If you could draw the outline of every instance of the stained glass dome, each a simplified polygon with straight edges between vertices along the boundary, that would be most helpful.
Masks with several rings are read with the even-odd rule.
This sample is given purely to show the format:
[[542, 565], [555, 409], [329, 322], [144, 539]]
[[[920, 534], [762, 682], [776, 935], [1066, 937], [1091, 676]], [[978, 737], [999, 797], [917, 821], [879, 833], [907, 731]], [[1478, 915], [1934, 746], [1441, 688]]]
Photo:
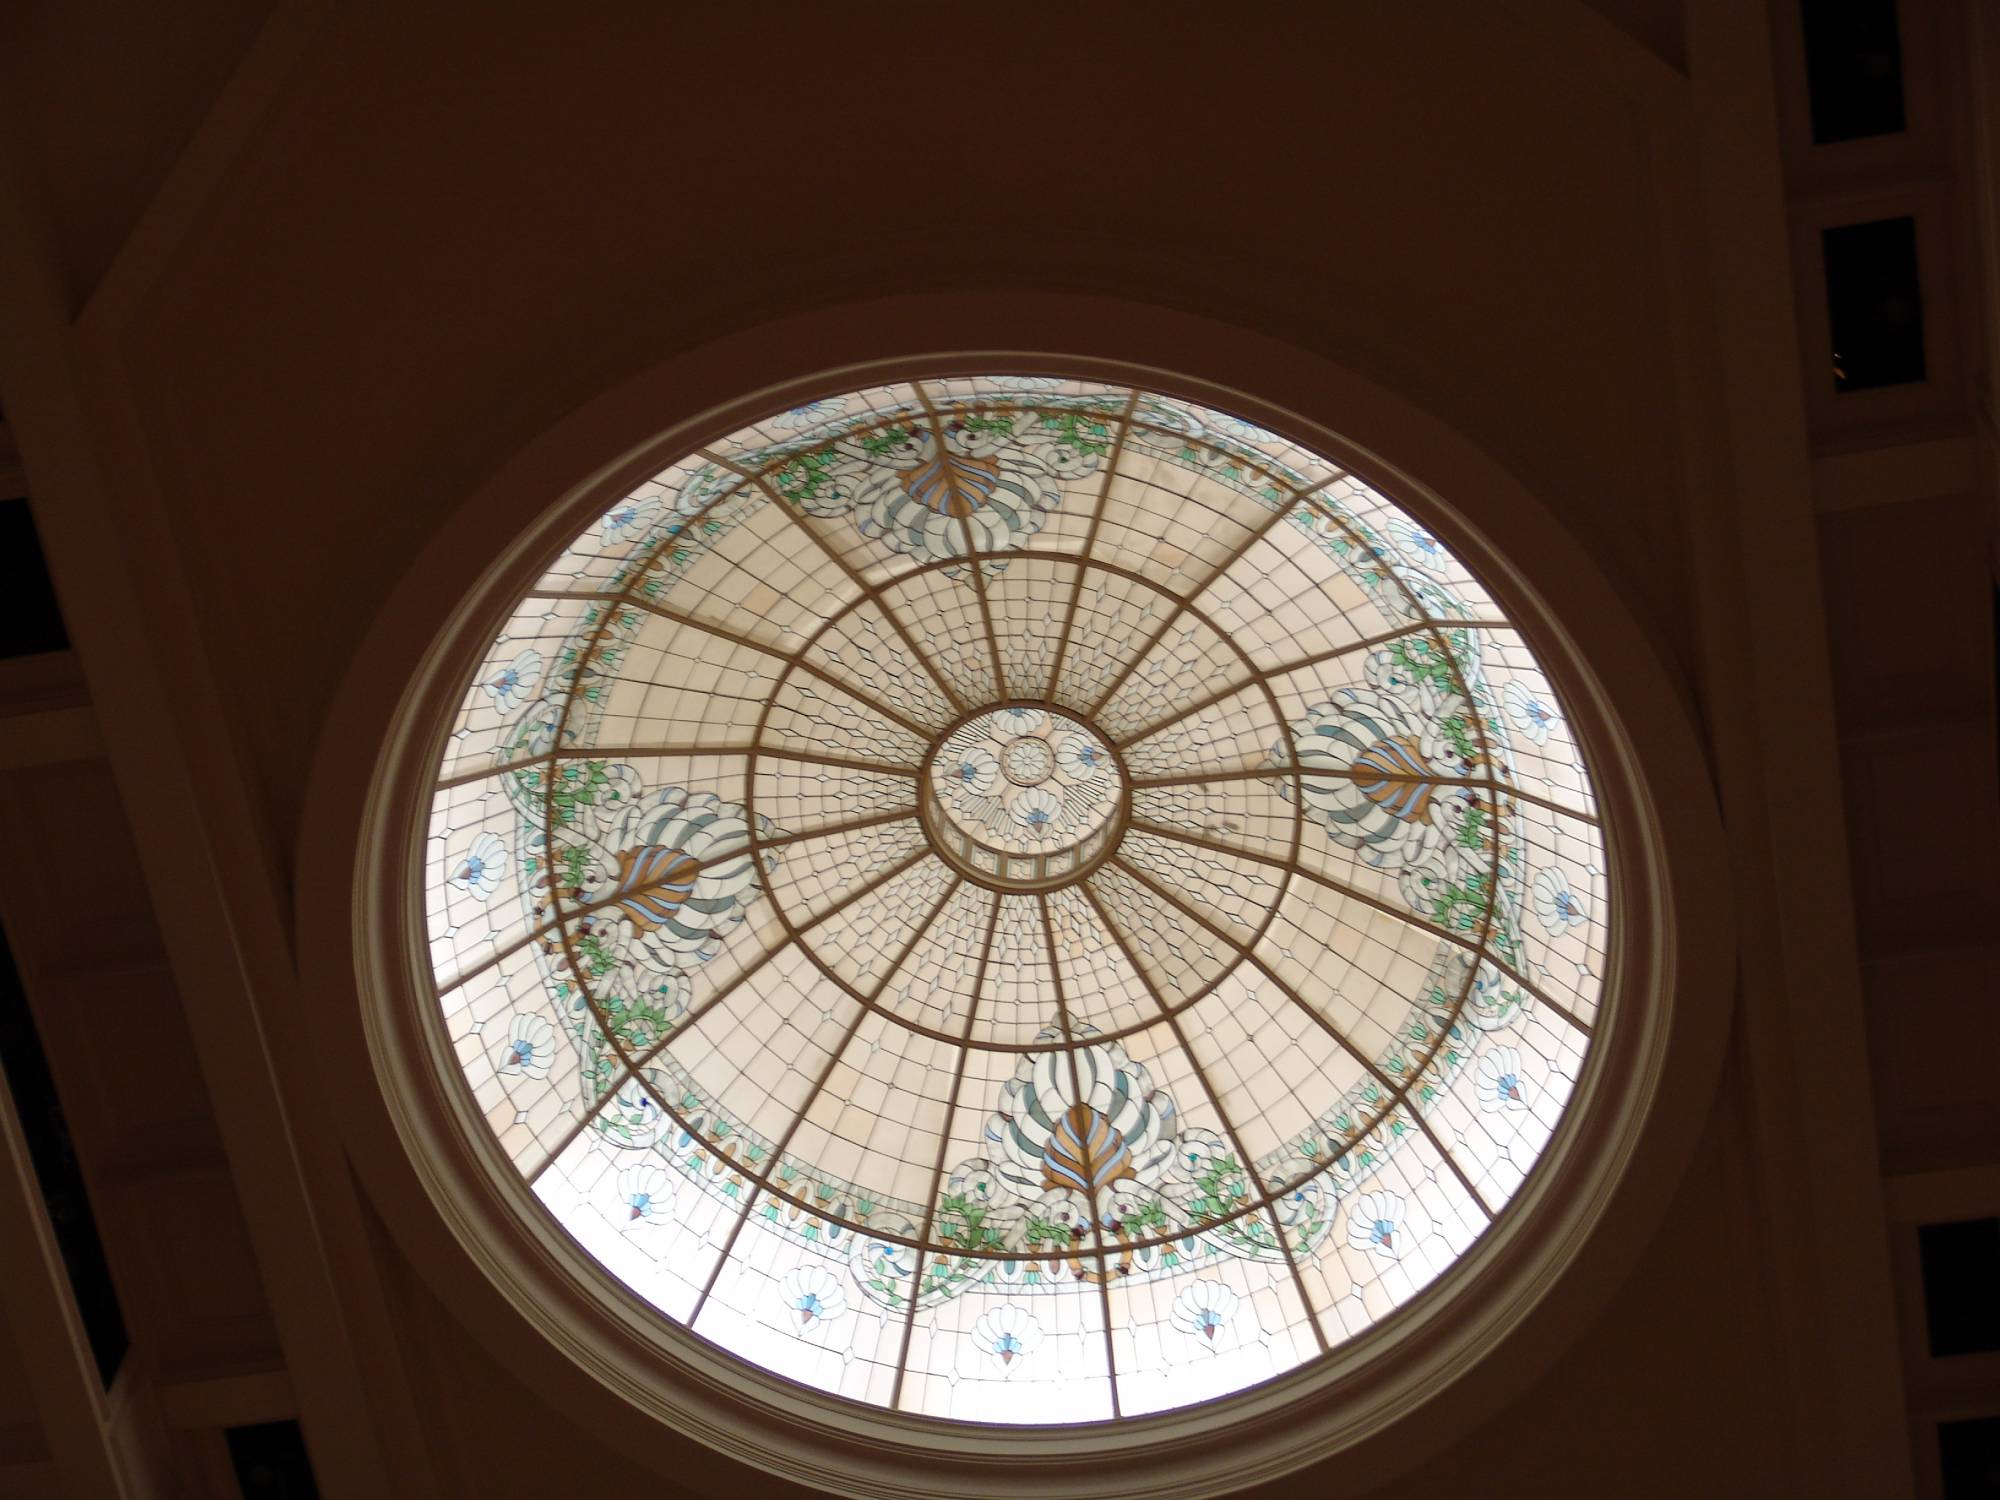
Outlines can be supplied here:
[[789, 410], [686, 456], [616, 501], [517, 603], [465, 691], [436, 768], [422, 873], [437, 1021], [492, 1143], [588, 1260], [668, 1321], [768, 1372], [866, 1404], [967, 1423], [1090, 1423], [1175, 1408], [1248, 1389], [1362, 1339], [1447, 1273], [1509, 1205], [1557, 1128], [1597, 1027], [1610, 919], [1605, 847], [1582, 751], [1531, 649], [1475, 578], [1423, 525], [1357, 475], [1267, 430], [1160, 394], [1050, 377], [948, 378], [862, 390]]

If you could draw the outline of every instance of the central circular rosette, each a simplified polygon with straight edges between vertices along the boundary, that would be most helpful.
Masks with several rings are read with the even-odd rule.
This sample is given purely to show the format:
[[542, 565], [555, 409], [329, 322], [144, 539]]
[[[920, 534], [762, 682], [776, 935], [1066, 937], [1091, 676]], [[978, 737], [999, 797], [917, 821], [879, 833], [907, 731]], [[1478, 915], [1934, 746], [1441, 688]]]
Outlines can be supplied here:
[[1051, 888], [1080, 878], [1104, 859], [1114, 845], [1126, 788], [1125, 775], [1105, 736], [1079, 719], [1043, 707], [1011, 705], [984, 709], [961, 721], [936, 742], [925, 777], [925, 821], [940, 852], [963, 872], [980, 881], [1020, 889]]

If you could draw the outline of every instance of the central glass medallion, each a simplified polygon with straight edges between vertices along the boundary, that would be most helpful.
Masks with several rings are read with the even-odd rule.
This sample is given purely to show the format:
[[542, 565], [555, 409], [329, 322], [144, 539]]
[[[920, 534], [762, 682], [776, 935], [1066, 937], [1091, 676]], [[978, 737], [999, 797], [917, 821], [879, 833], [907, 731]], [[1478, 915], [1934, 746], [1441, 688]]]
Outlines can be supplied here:
[[1116, 844], [1126, 800], [1126, 778], [1106, 736], [1077, 718], [1038, 706], [1004, 705], [979, 710], [946, 732], [933, 747], [923, 779], [925, 823], [939, 852], [963, 873], [980, 883], [1022, 890], [1049, 889], [1081, 878], [1105, 859]]
[[[1479, 582], [1414, 518], [1338, 464], [1234, 416], [1152, 393], [1027, 374], [870, 387], [775, 414], [636, 483], [520, 597], [463, 692], [425, 804], [411, 804], [407, 872], [422, 871], [431, 1000], [422, 1049], [460, 1074], [435, 1129], [486, 1135], [548, 1217], [520, 1227], [579, 1320], [600, 1321], [581, 1278], [596, 1273], [715, 1351], [662, 1341], [658, 1378], [731, 1384], [733, 1411], [805, 1412], [779, 1381], [899, 1413], [891, 1426], [822, 1411], [808, 1422], [940, 1455], [907, 1421], [1081, 1425], [1197, 1406], [1331, 1357], [1340, 1391], [1396, 1340], [1455, 1318], [1441, 1301], [1389, 1331], [1518, 1198], [1562, 1120], [1607, 1014], [1613, 880], [1599, 800], [1557, 692]], [[1534, 1218], [1511, 1224], [1509, 1246], [1546, 1236]], [[1065, 1452], [1130, 1452], [1079, 1434]], [[924, 1495], [964, 1488], [943, 1468]]]

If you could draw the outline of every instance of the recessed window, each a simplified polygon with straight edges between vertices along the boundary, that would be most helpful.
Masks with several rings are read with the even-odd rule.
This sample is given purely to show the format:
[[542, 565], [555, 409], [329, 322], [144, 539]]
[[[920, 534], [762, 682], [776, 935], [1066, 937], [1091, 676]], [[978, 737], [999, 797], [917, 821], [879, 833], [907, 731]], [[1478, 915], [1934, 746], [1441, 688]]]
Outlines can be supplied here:
[[1893, 0], [1802, 0], [1800, 6], [1814, 142], [1822, 145], [1899, 132], [1906, 127], [1897, 7]]
[[14, 657], [66, 649], [69, 642], [30, 507], [26, 500], [0, 500], [0, 598], [6, 601], [0, 612], [0, 657]]
[[319, 1493], [299, 1423], [290, 1420], [228, 1428], [225, 1435], [230, 1457], [243, 1500], [316, 1500]]
[[1943, 1422], [1938, 1425], [1943, 1500], [1989, 1500], [2000, 1493], [2000, 1416]]
[[2000, 1350], [2000, 1217], [1925, 1225], [1918, 1230], [1930, 1354], [1937, 1358]]
[[70, 1287], [102, 1383], [109, 1389], [129, 1345], [129, 1338], [63, 1108], [4, 930], [0, 930], [0, 1060]]
[[1844, 393], [1922, 380], [1926, 371], [1914, 219], [1900, 217], [1822, 230], [1823, 265], [1827, 292], [1835, 389]]
[[443, 732], [422, 850], [434, 1016], [492, 1145], [587, 1256], [662, 1318], [767, 1371], [859, 1402], [953, 1422], [1091, 1424], [1225, 1397], [1344, 1350], [1445, 1278], [1519, 1193], [1558, 1126], [1596, 1034], [1612, 913], [1605, 841], [1578, 737], [1534, 653], [1473, 575], [1419, 519], [1340, 464], [1232, 415], [1151, 393], [1040, 375], [935, 380], [830, 395], [692, 451], [614, 501], [514, 606]]

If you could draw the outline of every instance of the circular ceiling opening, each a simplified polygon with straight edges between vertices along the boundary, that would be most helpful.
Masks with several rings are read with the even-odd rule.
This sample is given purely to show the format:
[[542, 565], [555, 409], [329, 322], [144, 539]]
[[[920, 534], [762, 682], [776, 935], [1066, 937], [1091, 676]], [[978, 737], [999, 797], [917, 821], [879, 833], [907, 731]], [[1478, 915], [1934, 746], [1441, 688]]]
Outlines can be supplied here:
[[935, 740], [918, 779], [926, 829], [937, 852], [963, 876], [1000, 891], [1046, 890], [1074, 883], [1097, 868], [1116, 848], [1128, 811], [1125, 775], [1108, 735], [1083, 720], [1045, 704], [1018, 703], [978, 711]]
[[716, 1348], [787, 1380], [914, 1417], [977, 1423], [1099, 1423], [1219, 1399], [1353, 1349], [1452, 1270], [1509, 1207], [1557, 1128], [1598, 1029], [1611, 891], [1597, 806], [1578, 742], [1532, 651], [1469, 571], [1413, 517], [1344, 468], [1270, 431], [1160, 394], [1050, 377], [973, 377], [884, 386], [811, 402], [689, 454], [614, 503], [516, 604], [466, 691], [437, 762], [422, 862], [435, 1024], [496, 1147], [574, 1244], [577, 1261]]

